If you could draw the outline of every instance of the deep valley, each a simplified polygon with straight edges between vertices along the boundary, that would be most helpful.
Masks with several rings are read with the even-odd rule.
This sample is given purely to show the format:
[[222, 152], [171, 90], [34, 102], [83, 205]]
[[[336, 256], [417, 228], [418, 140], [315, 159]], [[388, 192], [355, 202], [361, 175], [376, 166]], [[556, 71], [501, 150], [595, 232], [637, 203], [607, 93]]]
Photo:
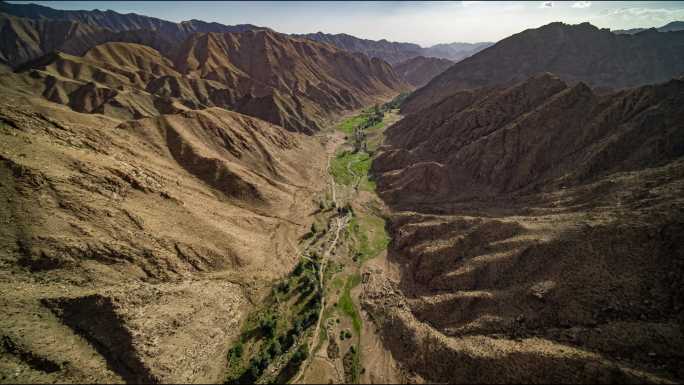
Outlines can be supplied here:
[[[414, 44], [327, 33], [285, 33], [247, 21], [233, 25], [197, 20], [175, 22], [135, 13], [71, 9], [18, 2], [0, 3], [0, 383], [683, 383], [684, 379], [684, 34], [676, 20], [659, 28], [611, 29], [556, 22], [522, 30], [495, 43]], [[202, 5], [171, 3], [167, 6], [196, 11]], [[464, 1], [458, 9], [490, 5]], [[579, 1], [573, 13], [593, 5]], [[311, 8], [348, 5], [310, 3]], [[432, 2], [406, 6], [433, 8]]]

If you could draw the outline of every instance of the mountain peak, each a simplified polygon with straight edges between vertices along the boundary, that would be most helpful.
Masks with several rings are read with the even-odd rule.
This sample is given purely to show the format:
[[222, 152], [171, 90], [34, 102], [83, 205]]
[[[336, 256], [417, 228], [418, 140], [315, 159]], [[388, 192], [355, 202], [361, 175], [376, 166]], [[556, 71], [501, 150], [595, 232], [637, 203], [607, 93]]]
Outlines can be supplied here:
[[[569, 82], [582, 80], [592, 87], [619, 88], [666, 81], [684, 71], [683, 64], [673, 47], [684, 49], [684, 35], [663, 33], [647, 34], [638, 34], [631, 36], [618, 35], [586, 23], [572, 25], [556, 22], [535, 29], [529, 29], [502, 40], [496, 44], [454, 65], [408, 98], [401, 110], [407, 113], [415, 112], [436, 102], [459, 90], [499, 85], [508, 85], [533, 76], [540, 71], [548, 71]], [[658, 57], [661, 64], [655, 65], [652, 57]], [[622, 60], [628, 56], [631, 60]]]

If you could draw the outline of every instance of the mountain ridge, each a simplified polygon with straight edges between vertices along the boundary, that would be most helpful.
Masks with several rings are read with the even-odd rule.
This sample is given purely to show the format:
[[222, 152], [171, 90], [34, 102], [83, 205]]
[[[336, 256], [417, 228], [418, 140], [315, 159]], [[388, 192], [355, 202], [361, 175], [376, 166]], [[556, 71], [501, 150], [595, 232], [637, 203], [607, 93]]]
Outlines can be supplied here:
[[360, 52], [372, 57], [377, 57], [384, 60], [393, 65], [412, 58], [420, 56], [433, 57], [447, 59], [453, 61], [458, 61], [479, 51], [495, 43], [484, 42], [476, 43], [455, 43], [437, 44], [426, 48], [414, 43], [396, 42], [392, 42], [385, 39], [375, 40], [359, 38], [348, 34], [329, 34], [321, 32], [307, 34], [293, 34], [295, 36], [309, 39], [334, 45], [343, 49], [354, 52]]
[[337, 114], [388, 98], [409, 88], [385, 62], [308, 40], [293, 38], [267, 30], [238, 33], [194, 33], [174, 49], [170, 58], [151, 47], [135, 43], [117, 42], [99, 44], [85, 51], [82, 56], [63, 54], [49, 54], [24, 64], [14, 73], [5, 75], [8, 82], [24, 76], [25, 92], [39, 93], [53, 101], [68, 105], [79, 112], [100, 113], [109, 111], [119, 117], [137, 118], [178, 111], [218, 106], [257, 117], [291, 130], [313, 133], [321, 129]]
[[570, 84], [547, 72], [512, 85], [462, 90], [425, 109], [412, 114], [390, 127], [372, 169], [380, 196], [392, 209], [388, 225], [393, 240], [387, 256], [401, 271], [395, 280], [371, 273], [363, 304], [380, 322], [384, 342], [400, 360], [430, 383], [459, 378], [466, 382], [572, 382], [576, 383], [679, 382], [684, 374], [678, 364], [682, 356], [678, 348], [684, 341], [680, 328], [684, 298], [678, 291], [684, 276], [682, 237], [684, 226], [684, 82], [680, 79], [611, 92], [597, 92], [581, 82]]
[[460, 90], [497, 85], [513, 84], [537, 73], [546, 71], [553, 72], [564, 80], [574, 82], [583, 81], [592, 86], [612, 88], [621, 88], [665, 81], [684, 73], [684, 57], [680, 54], [684, 48], [684, 32], [645, 32], [633, 35], [619, 35], [586, 23], [572, 25], [556, 22], [534, 29], [529, 29], [513, 35], [482, 51], [454, 65], [408, 97], [402, 107], [402, 113], [412, 113], [427, 107]]
[[671, 32], [684, 30], [684, 21], [673, 21], [669, 23], [660, 27], [654, 28], [636, 28], [621, 30], [612, 30], [613, 33], [620, 34], [633, 34], [640, 33], [647, 30], [651, 29], [655, 29], [659, 32]]

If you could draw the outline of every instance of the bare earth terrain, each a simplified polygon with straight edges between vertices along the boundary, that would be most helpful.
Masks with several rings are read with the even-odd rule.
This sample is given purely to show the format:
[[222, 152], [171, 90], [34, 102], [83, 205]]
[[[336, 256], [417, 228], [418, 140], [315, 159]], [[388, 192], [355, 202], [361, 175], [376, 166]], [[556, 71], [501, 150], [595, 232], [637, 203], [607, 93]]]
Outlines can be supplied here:
[[684, 32], [650, 30], [620, 35], [591, 25], [554, 23], [520, 32], [493, 45], [456, 43], [423, 48], [413, 44], [364, 40], [342, 34], [285, 35], [263, 27], [190, 21], [175, 23], [141, 15], [96, 11], [71, 11], [0, 2], [0, 280], [0, 383], [684, 383], [684, 114]]

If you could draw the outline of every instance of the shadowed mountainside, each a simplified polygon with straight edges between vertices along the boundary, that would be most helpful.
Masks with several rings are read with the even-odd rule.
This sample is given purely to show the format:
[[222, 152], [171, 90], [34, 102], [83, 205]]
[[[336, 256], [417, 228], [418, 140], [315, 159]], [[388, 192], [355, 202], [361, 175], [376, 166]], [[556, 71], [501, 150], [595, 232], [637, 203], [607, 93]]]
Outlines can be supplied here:
[[459, 91], [427, 110], [409, 116], [388, 129], [386, 142], [373, 166], [380, 196], [396, 211], [389, 222], [393, 240], [388, 257], [401, 267], [401, 279], [394, 283], [374, 274], [369, 278], [364, 306], [383, 320], [384, 340], [402, 360], [428, 380], [439, 382], [455, 378], [465, 382], [667, 382], [684, 378], [680, 365], [684, 300], [679, 289], [684, 279], [682, 236], [684, 228], [684, 125], [684, 81], [679, 80], [599, 95], [583, 83], [568, 85], [556, 77], [545, 73], [513, 86]]
[[455, 63], [447, 59], [427, 58], [423, 56], [418, 56], [396, 64], [393, 67], [394, 71], [405, 81], [415, 87], [421, 87]]
[[552, 23], [537, 29], [530, 29], [511, 36], [484, 50], [456, 64], [411, 95], [402, 106], [402, 113], [413, 113], [441, 100], [459, 90], [500, 85], [508, 85], [521, 81], [537, 73], [549, 71], [570, 82], [583, 81], [594, 87], [620, 88], [662, 82], [684, 74], [684, 32], [672, 32], [664, 33], [649, 31], [634, 35], [617, 35], [605, 29], [601, 30], [588, 23], [569, 25], [561, 23]]

